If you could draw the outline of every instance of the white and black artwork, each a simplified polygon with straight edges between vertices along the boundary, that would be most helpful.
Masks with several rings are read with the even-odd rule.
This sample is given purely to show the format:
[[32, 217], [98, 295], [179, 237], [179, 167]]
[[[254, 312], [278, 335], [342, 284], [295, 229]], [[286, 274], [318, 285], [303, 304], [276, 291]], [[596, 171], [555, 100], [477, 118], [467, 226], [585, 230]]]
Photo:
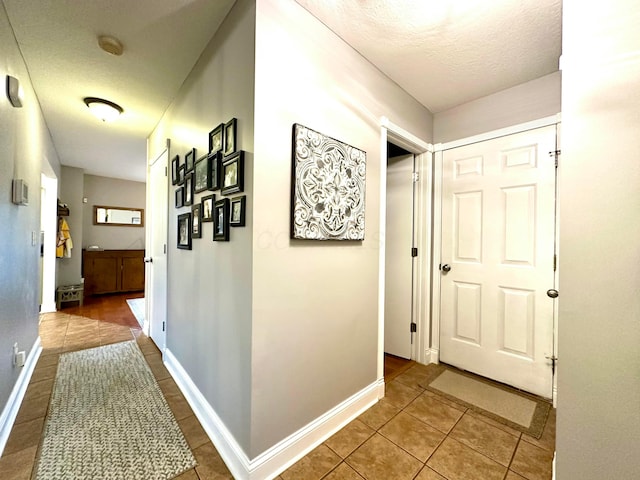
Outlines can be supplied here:
[[365, 190], [366, 152], [324, 135], [301, 125], [293, 124], [293, 163], [291, 237], [295, 239], [328, 240], [363, 240], [365, 229]]

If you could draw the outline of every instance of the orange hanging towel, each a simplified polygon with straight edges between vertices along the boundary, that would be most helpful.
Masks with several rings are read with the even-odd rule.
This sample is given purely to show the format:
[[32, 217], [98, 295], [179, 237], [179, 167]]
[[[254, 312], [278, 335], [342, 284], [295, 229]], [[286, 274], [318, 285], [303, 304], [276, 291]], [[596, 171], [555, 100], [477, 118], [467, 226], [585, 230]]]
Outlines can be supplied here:
[[59, 258], [64, 258], [62, 257], [71, 258], [71, 251], [73, 247], [73, 243], [70, 234], [69, 226], [64, 218], [60, 218], [58, 226], [57, 240], [56, 251], [56, 257]]

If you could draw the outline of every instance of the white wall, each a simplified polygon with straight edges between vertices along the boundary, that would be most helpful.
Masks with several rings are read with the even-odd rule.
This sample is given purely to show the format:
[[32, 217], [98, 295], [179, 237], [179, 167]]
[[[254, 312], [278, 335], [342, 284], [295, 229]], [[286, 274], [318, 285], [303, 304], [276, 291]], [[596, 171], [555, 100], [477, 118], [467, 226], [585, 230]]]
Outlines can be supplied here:
[[[150, 137], [148, 158], [156, 158], [165, 148], [167, 138], [171, 139], [170, 158], [178, 154], [182, 157], [190, 148], [195, 147], [199, 156], [208, 151], [208, 134], [214, 127], [235, 117], [237, 121], [239, 149], [245, 150], [245, 187], [247, 214], [246, 227], [231, 229], [231, 242], [213, 242], [213, 223], [202, 223], [203, 235], [201, 239], [194, 239], [192, 251], [176, 249], [176, 226], [178, 214], [187, 212], [189, 207], [174, 209], [174, 187], [170, 186], [168, 273], [168, 293], [167, 346], [186, 371], [245, 452], [249, 451], [250, 438], [251, 364], [251, 335], [253, 179], [254, 72], [255, 6], [252, 0], [238, 0], [204, 52], [165, 115]], [[198, 200], [212, 191], [195, 195]], [[221, 198], [218, 190], [215, 198]]]
[[[288, 0], [257, 0], [256, 55], [255, 139], [253, 243], [253, 330], [252, 437], [250, 459], [256, 456], [360, 390], [377, 380], [378, 312], [378, 270], [380, 239], [380, 116], [386, 116], [393, 122], [427, 141], [431, 140], [432, 117], [430, 113], [295, 2]], [[364, 242], [337, 242], [293, 241], [289, 239], [292, 131], [293, 123], [299, 123], [364, 150], [367, 154], [366, 189], [366, 229]]]
[[554, 115], [560, 112], [561, 106], [560, 100], [561, 94], [561, 72], [556, 72], [502, 91], [461, 105], [434, 115], [434, 143], [442, 143], [460, 139], [479, 134]]
[[[3, 7], [0, 2], [0, 83], [2, 87], [0, 98], [0, 223], [4, 231], [0, 261], [0, 418], [22, 368], [13, 366], [12, 349], [14, 342], [18, 342], [20, 349], [29, 352], [37, 339], [38, 331], [40, 230], [41, 172], [45, 171], [51, 175], [60, 175], [60, 165], [43, 118], [25, 66]], [[24, 91], [23, 108], [13, 108], [5, 95], [6, 75], [11, 75], [19, 79]], [[30, 190], [28, 207], [11, 204], [12, 181], [15, 177], [26, 180]], [[35, 245], [31, 242], [33, 234], [37, 235]]]
[[640, 102], [640, 9], [634, 0], [612, 0], [593, 8], [586, 8], [583, 1], [565, 0], [563, 7], [563, 135], [560, 165], [560, 298], [557, 448], [557, 479], [637, 479], [640, 474], [640, 332]]
[[[132, 227], [93, 225], [94, 205], [113, 206], [129, 208], [140, 208], [145, 209], [146, 187], [145, 183], [84, 174], [84, 195], [87, 199], [87, 203], [83, 205], [83, 228], [82, 247], [85, 248], [90, 245], [97, 245], [105, 249], [145, 249], [145, 227]], [[145, 214], [145, 226], [148, 221]]]

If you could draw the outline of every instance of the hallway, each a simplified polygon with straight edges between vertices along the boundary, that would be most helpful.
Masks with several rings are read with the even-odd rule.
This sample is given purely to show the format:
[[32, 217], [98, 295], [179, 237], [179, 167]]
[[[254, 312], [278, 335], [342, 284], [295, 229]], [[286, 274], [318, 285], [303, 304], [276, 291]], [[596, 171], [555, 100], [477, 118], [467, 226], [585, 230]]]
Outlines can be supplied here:
[[181, 480], [213, 480], [233, 478], [162, 362], [160, 353], [151, 340], [143, 334], [138, 323], [126, 303], [126, 298], [140, 297], [144, 294], [125, 294], [85, 298], [84, 306], [65, 308], [55, 313], [42, 315], [39, 330], [43, 349], [31, 379], [26, 394], [0, 461], [0, 479], [5, 480], [30, 480], [34, 468], [50, 397], [52, 392], [59, 357], [62, 353], [135, 339], [143, 353], [198, 463], [197, 467], [175, 478]]

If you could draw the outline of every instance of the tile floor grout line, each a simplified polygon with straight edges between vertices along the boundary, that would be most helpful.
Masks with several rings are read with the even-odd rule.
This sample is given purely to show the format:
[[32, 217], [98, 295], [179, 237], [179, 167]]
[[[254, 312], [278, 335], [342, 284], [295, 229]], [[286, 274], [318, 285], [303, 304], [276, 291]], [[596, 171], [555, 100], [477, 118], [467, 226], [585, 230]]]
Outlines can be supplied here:
[[[516, 444], [516, 446], [513, 452], [507, 468], [507, 472], [511, 471], [511, 466], [512, 464], [519, 447], [522, 440], [522, 436], [521, 436]], [[521, 475], [521, 476], [525, 477], [522, 475]]]

